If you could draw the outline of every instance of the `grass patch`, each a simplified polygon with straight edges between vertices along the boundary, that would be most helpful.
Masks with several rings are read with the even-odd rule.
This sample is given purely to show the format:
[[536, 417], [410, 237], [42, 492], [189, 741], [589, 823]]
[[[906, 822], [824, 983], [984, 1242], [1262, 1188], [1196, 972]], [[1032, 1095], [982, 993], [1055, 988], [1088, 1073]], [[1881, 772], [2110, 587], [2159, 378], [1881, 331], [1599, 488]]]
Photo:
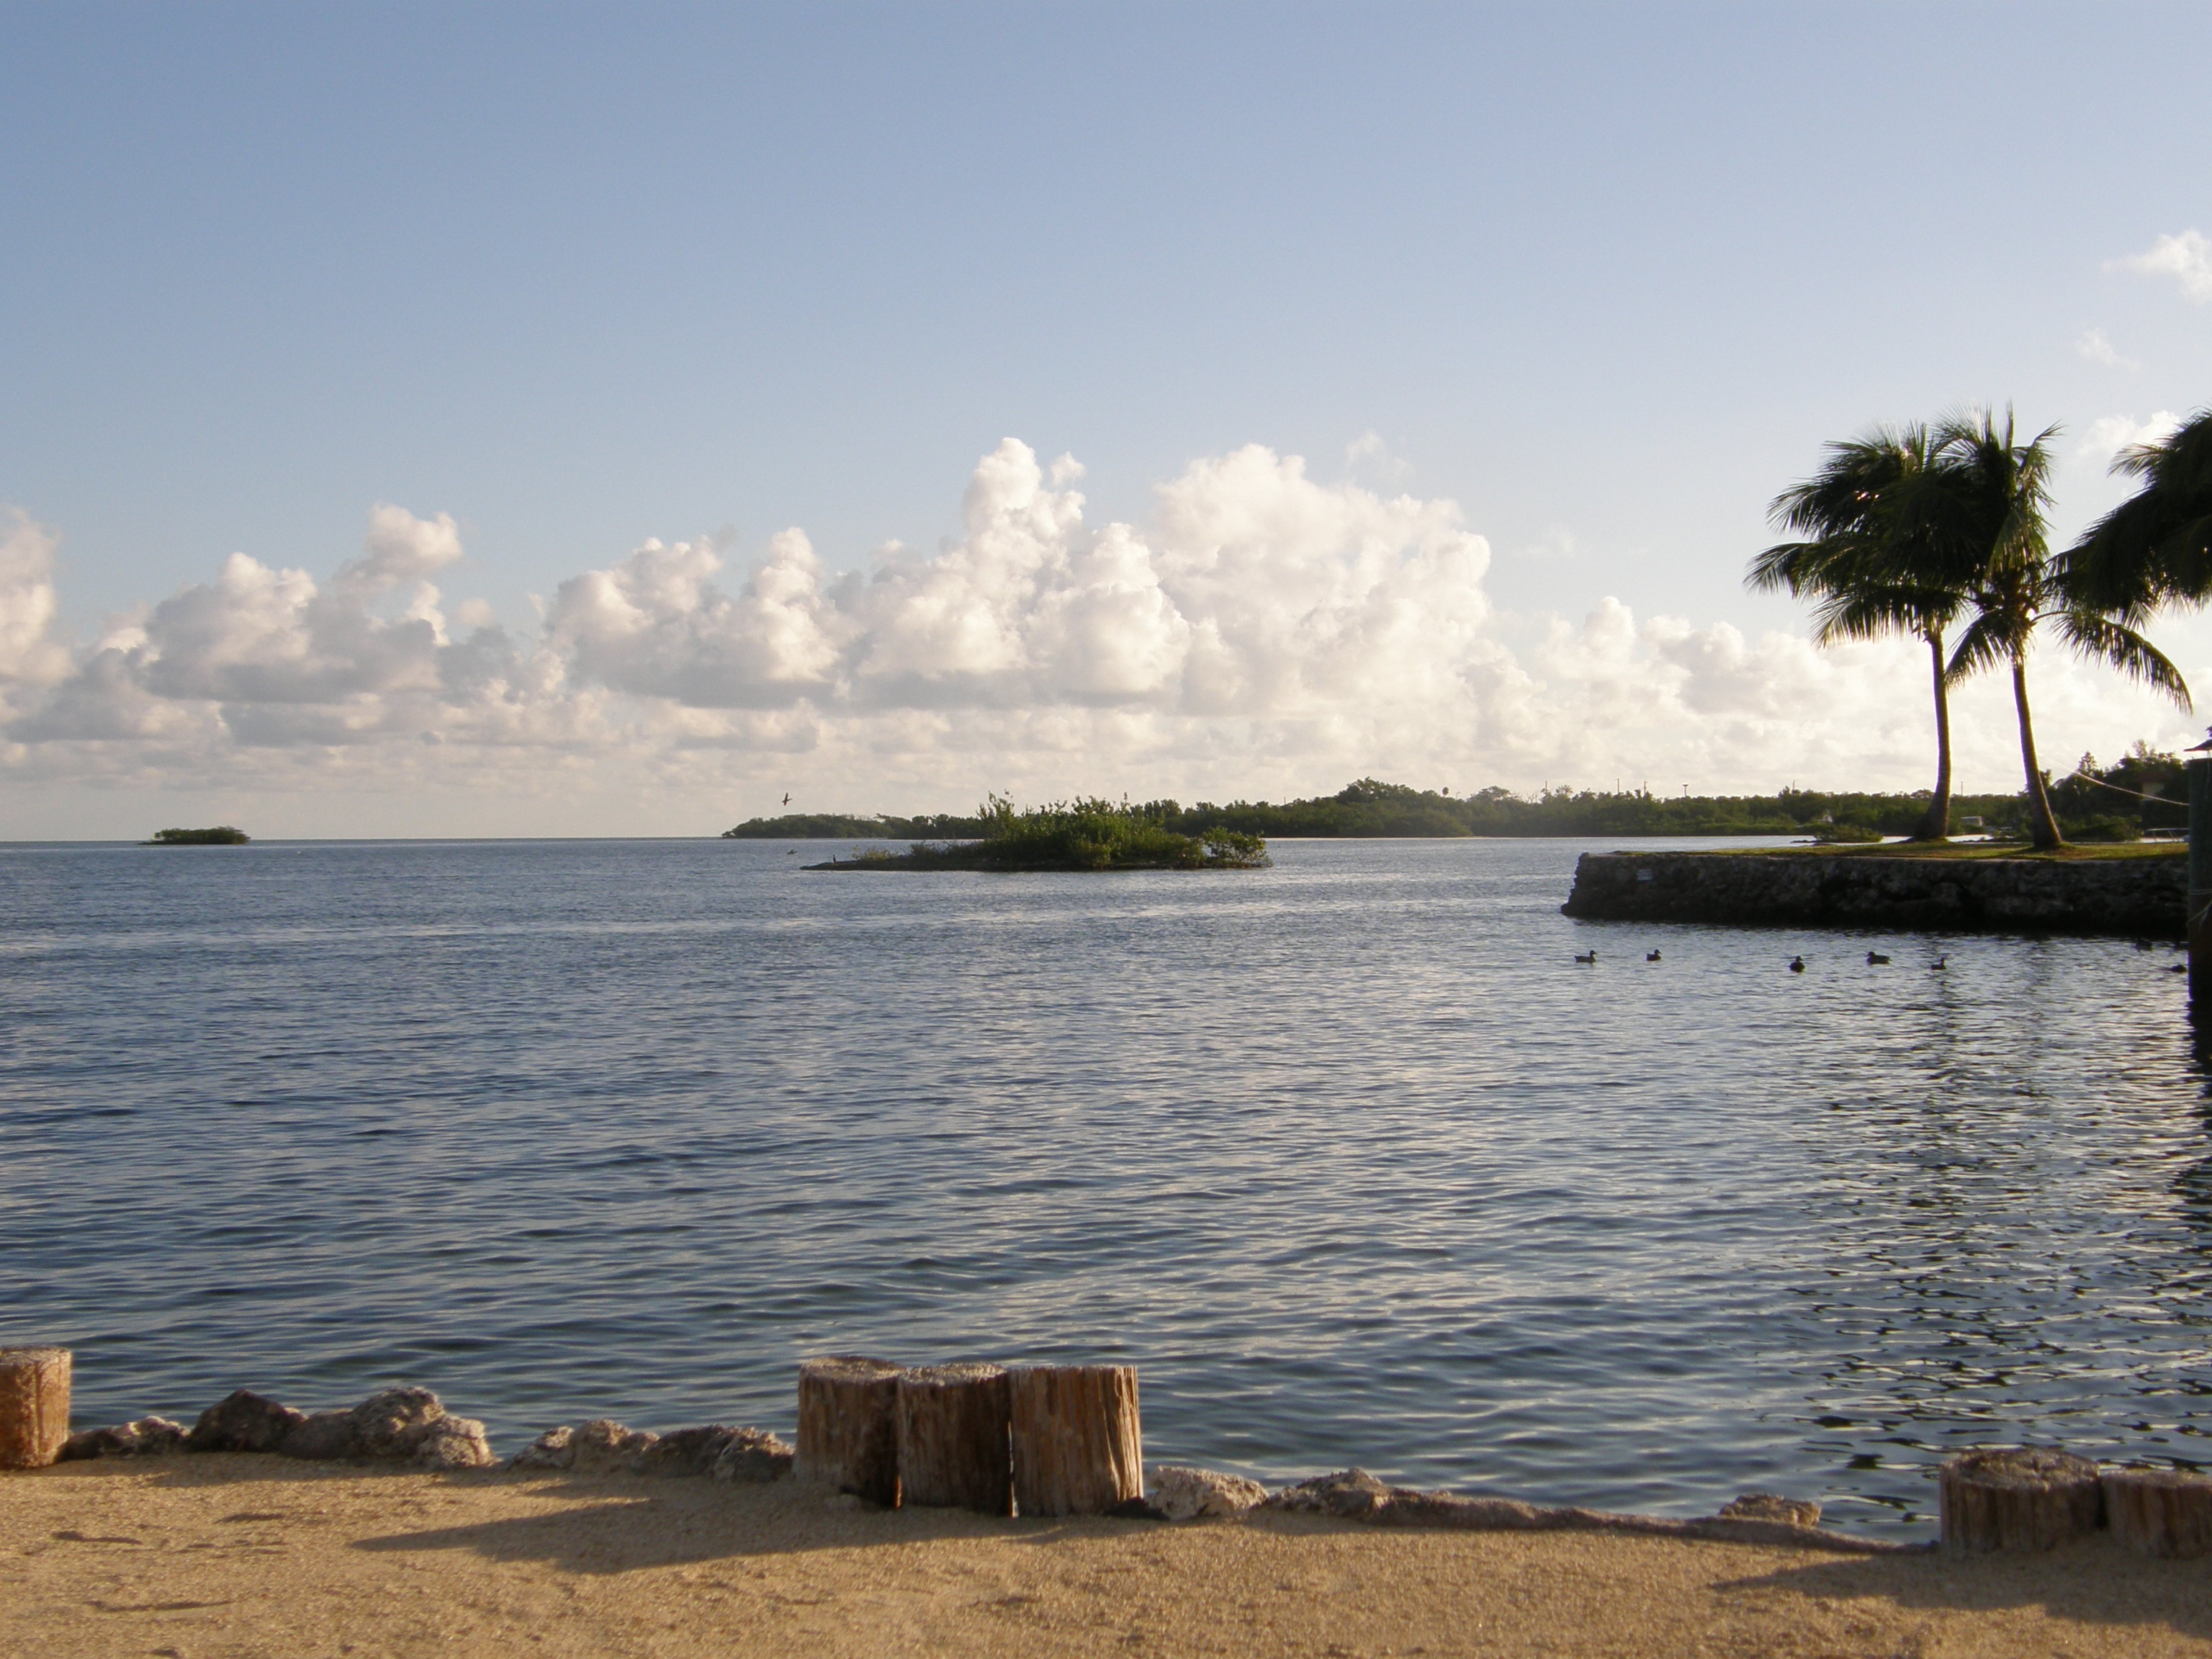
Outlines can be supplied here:
[[920, 844], [901, 854], [872, 848], [852, 857], [805, 867], [815, 870], [977, 870], [999, 872], [1261, 868], [1271, 864], [1263, 836], [1216, 826], [1189, 836], [1168, 827], [1146, 809], [1092, 798], [1024, 810], [993, 795], [978, 815], [983, 834], [975, 842]]
[[2044, 861], [2072, 861], [2185, 858], [2188, 848], [2185, 841], [2097, 843], [2070, 843], [2050, 852], [2034, 852], [2025, 842], [1892, 842], [1875, 845], [1826, 845], [1702, 850], [1685, 856], [1873, 857], [1948, 860], [2031, 860]]

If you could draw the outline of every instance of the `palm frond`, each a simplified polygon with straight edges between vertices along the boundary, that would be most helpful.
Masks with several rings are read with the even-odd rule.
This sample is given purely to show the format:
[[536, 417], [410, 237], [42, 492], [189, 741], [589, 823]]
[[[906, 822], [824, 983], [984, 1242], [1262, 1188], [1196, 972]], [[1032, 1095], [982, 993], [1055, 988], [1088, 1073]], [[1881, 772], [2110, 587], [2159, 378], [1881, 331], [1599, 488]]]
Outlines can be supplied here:
[[2087, 611], [2070, 609], [2059, 613], [2057, 620], [2062, 637], [2083, 655], [2096, 659], [2168, 696], [2185, 712], [2194, 706], [2185, 682], [2176, 666], [2141, 634], [2112, 620]]
[[1829, 568], [1835, 559], [1834, 551], [1826, 543], [1817, 541], [1778, 544], [1755, 555], [1745, 577], [1747, 586], [1755, 591], [1786, 591], [1795, 598], [1827, 590]]
[[1948, 627], [1962, 605], [1962, 597], [1953, 592], [1913, 586], [1868, 585], [1827, 595], [1814, 608], [1814, 644], [1824, 647], [1847, 641], [1868, 641], [1899, 632], [1923, 635]]
[[2165, 441], [2136, 447], [2116, 468], [2147, 480], [2136, 494], [2098, 520], [2058, 561], [2061, 583], [2071, 600], [2126, 615], [2134, 623], [2162, 605], [2197, 605], [2212, 599], [2212, 409], [2198, 412]]
[[1782, 491], [1770, 505], [1769, 518], [1777, 527], [1811, 539], [1823, 539], [1863, 526], [1868, 511], [1895, 479], [1923, 464], [1929, 445], [1926, 430], [1916, 424], [1899, 428], [1876, 426], [1860, 436], [1826, 445], [1826, 460], [1813, 477]]
[[2016, 653], [2009, 633], [1989, 613], [1976, 615], [1957, 638], [1945, 671], [1945, 680], [1954, 684], [1987, 670], [2009, 663]]

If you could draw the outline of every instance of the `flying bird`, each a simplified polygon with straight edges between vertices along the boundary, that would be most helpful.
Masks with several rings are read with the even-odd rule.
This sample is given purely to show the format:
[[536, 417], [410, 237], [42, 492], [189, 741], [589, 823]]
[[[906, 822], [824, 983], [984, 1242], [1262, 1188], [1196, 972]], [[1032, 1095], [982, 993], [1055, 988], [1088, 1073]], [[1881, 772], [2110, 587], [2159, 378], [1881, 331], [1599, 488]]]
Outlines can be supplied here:
[[782, 799], [782, 805], [787, 807], [790, 805], [792, 798], [787, 792]]

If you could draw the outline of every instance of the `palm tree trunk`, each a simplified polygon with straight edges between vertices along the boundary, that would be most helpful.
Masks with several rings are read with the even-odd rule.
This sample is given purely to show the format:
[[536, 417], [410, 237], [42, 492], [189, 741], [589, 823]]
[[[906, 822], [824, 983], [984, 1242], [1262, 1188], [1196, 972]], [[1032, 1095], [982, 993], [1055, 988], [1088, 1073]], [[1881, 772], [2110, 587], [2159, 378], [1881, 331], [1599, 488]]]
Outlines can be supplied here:
[[2038, 850], [2050, 850], [2065, 844], [2055, 818], [2037, 758], [2027, 690], [2024, 653], [2014, 656], [2012, 675], [2026, 779], [2029, 822], [2033, 846]]
[[1935, 788], [1926, 812], [1912, 839], [1918, 841], [1941, 841], [1948, 839], [1952, 781], [1952, 761], [1947, 679], [1942, 633], [1939, 628], [1931, 628], [1923, 635], [1930, 647], [1933, 661], [1934, 693], [1938, 763]]

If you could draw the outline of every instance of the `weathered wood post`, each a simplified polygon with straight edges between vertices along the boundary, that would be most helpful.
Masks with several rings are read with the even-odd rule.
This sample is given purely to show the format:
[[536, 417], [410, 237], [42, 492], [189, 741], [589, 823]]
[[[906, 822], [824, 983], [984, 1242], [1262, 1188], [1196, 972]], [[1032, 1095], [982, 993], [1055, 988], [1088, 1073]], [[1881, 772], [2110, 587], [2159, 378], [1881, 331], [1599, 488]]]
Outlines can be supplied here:
[[2102, 1479], [2106, 1518], [2115, 1538], [2124, 1546], [2142, 1553], [2173, 1557], [2200, 1557], [2212, 1553], [2212, 1478], [2179, 1469], [2105, 1469]]
[[797, 1479], [826, 1483], [885, 1507], [896, 1507], [900, 1500], [898, 1460], [898, 1365], [854, 1355], [805, 1359], [800, 1365], [797, 1442], [793, 1473]]
[[1963, 1553], [1996, 1551], [2030, 1553], [2051, 1549], [2064, 1540], [2095, 1530], [2102, 1516], [2103, 1494], [2098, 1467], [2088, 1460], [2053, 1448], [1977, 1449], [1952, 1457], [1942, 1465], [1939, 1475], [1941, 1541], [1947, 1553]]
[[960, 1507], [1002, 1516], [1012, 1514], [1013, 1495], [1011, 1449], [1011, 1384], [1005, 1367], [988, 1364], [957, 1364], [907, 1370], [898, 1378], [898, 1469], [902, 1504]]
[[56, 1347], [0, 1348], [0, 1468], [32, 1468], [53, 1464], [69, 1437], [73, 1356], [68, 1349]]
[[1021, 1516], [1096, 1516], [1143, 1496], [1143, 1472], [1137, 1371], [1133, 1368], [1111, 1366], [1020, 1367], [1012, 1371], [1012, 1436], [1016, 1501]]
[[2185, 916], [2191, 1008], [2201, 1022], [2212, 1014], [2212, 736], [2190, 750], [2185, 767], [2189, 817], [2188, 878]]

